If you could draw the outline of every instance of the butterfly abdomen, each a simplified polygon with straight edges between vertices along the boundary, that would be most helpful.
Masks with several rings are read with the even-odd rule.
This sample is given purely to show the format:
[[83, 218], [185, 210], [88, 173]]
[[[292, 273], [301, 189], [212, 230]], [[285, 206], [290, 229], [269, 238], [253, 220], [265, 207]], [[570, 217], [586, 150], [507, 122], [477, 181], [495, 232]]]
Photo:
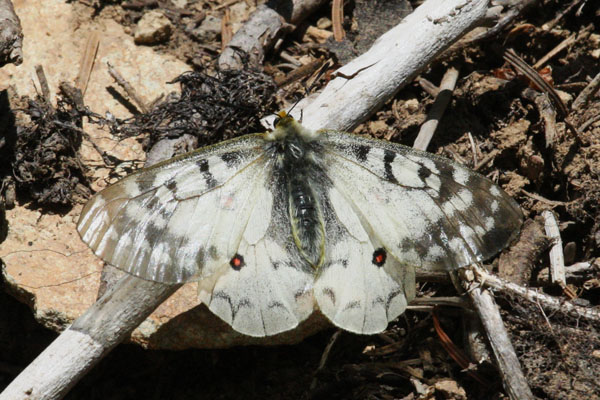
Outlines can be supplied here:
[[308, 180], [302, 179], [302, 174], [290, 177], [288, 184], [289, 211], [292, 234], [296, 244], [302, 254], [313, 267], [317, 268], [322, 263], [324, 251], [324, 226], [321, 212], [314, 193], [310, 185]]
[[276, 146], [280, 155], [278, 164], [279, 174], [284, 180], [283, 184], [287, 192], [287, 204], [291, 230], [294, 241], [300, 253], [313, 268], [317, 268], [322, 264], [324, 257], [325, 240], [323, 216], [318, 201], [318, 197], [314, 190], [315, 186], [312, 182], [316, 169], [310, 156], [313, 150], [310, 144], [305, 142], [296, 131], [291, 130]]

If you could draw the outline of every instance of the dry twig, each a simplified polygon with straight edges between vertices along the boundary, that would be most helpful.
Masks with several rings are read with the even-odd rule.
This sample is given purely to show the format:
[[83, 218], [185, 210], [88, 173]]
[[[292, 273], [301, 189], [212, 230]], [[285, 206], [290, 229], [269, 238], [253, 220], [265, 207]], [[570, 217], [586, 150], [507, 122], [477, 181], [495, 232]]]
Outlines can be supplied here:
[[542, 215], [545, 221], [545, 229], [546, 235], [554, 242], [550, 250], [550, 263], [551, 279], [552, 283], [557, 284], [564, 289], [566, 286], [565, 270], [562, 241], [558, 224], [553, 213], [550, 211], [544, 211]]
[[85, 94], [89, 80], [94, 64], [97, 52], [99, 47], [100, 39], [98, 32], [94, 31], [89, 35], [84, 52], [82, 55], [80, 62], [78, 75], [75, 81], [76, 88], [80, 90], [83, 96]]
[[454, 68], [449, 68], [442, 79], [439, 92], [432, 106], [426, 121], [422, 125], [418, 135], [414, 142], [413, 147], [420, 150], [426, 150], [451, 98], [455, 86], [457, 81], [459, 72]]
[[114, 69], [110, 63], [107, 63], [108, 67], [108, 72], [130, 97], [137, 105], [142, 113], [146, 113], [149, 111], [145, 101], [138, 95], [136, 90], [124, 79], [116, 69]]
[[599, 72], [581, 92], [577, 97], [573, 103], [571, 109], [576, 110], [582, 109], [597, 92], [600, 87], [600, 74]]
[[479, 315], [485, 330], [499, 370], [502, 377], [504, 389], [510, 398], [514, 400], [522, 400], [535, 399], [532, 392], [522, 371], [519, 362], [500, 315], [499, 310], [492, 296], [488, 290], [482, 288], [479, 283], [475, 282], [468, 277], [468, 269], [463, 270], [463, 284], [473, 303]]

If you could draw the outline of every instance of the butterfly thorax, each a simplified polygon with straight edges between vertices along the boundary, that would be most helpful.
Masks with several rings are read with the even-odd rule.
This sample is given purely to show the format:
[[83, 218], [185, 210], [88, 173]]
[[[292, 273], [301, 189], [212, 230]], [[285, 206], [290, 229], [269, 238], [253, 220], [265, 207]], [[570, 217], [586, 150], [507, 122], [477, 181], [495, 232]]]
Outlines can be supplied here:
[[301, 254], [313, 268], [318, 268], [323, 262], [325, 245], [324, 222], [316, 191], [315, 178], [318, 168], [314, 163], [314, 155], [315, 147], [318, 147], [317, 134], [304, 128], [290, 117], [281, 112], [275, 130], [266, 136], [267, 141], [272, 142], [272, 148], [279, 154], [276, 158], [276, 169], [283, 182], [281, 182], [287, 193], [287, 206], [293, 239]]

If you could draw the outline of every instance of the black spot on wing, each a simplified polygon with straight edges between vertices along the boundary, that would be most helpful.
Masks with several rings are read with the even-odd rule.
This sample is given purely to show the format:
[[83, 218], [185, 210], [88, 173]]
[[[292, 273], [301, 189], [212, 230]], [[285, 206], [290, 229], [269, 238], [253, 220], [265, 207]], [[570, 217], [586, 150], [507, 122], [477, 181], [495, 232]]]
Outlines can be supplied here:
[[355, 300], [348, 303], [344, 306], [343, 311], [351, 309], [356, 309], [361, 307], [361, 303], [359, 300]]
[[210, 171], [209, 164], [207, 159], [202, 159], [197, 162], [197, 164], [201, 172], [206, 184], [209, 189], [214, 187], [217, 185], [217, 181], [214, 178], [214, 177]]
[[421, 164], [418, 171], [418, 175], [421, 180], [424, 181], [432, 174], [432, 171], [428, 168], [422, 165]]
[[461, 187], [458, 183], [454, 181], [453, 176], [454, 167], [448, 163], [438, 161], [436, 164], [438, 171], [440, 182], [440, 186], [437, 198], [443, 203], [454, 196], [459, 191]]
[[334, 292], [332, 288], [328, 287], [324, 288], [323, 287], [322, 293], [331, 300], [333, 305], [337, 304], [336, 303], [336, 297]]
[[285, 309], [285, 307], [283, 303], [279, 301], [272, 301], [267, 304], [267, 308], [272, 309], [276, 308], [280, 308]]
[[176, 191], [177, 187], [177, 181], [176, 183], [175, 179], [170, 179], [165, 185], [167, 189], [168, 189], [172, 191]]
[[357, 160], [361, 162], [365, 162], [367, 160], [367, 156], [370, 150], [370, 147], [366, 145], [358, 145], [356, 146], [352, 146], [351, 149], [352, 152], [357, 159]]
[[239, 271], [240, 270], [246, 265], [243, 256], [239, 254], [235, 254], [231, 259], [230, 261], [230, 265], [235, 271]]
[[227, 165], [227, 167], [231, 168], [235, 167], [239, 165], [241, 161], [241, 155], [239, 151], [232, 151], [234, 152], [225, 153], [220, 156], [222, 161]]
[[149, 173], [145, 173], [147, 174], [140, 174], [136, 181], [138, 188], [141, 193], [144, 193], [153, 188], [155, 184], [155, 181], [156, 175]]
[[400, 295], [404, 296], [404, 290], [399, 284], [398, 288], [390, 292], [387, 297], [386, 305], [386, 309], [390, 309], [389, 308], [392, 302], [396, 297]]
[[396, 153], [392, 151], [388, 150], [384, 150], [384, 178], [390, 182], [394, 183], [398, 183], [397, 179], [396, 178], [393, 173], [392, 166], [392, 164], [396, 157]]
[[243, 298], [238, 301], [235, 305], [230, 295], [224, 291], [220, 290], [213, 292], [211, 302], [217, 299], [224, 301], [228, 304], [231, 310], [232, 314], [232, 321], [235, 321], [236, 316], [238, 312], [241, 308], [248, 307], [248, 308], [252, 307], [252, 302], [247, 298]]
[[214, 260], [216, 260], [218, 257], [218, 252], [215, 246], [213, 245], [211, 245], [208, 250], [208, 255]]

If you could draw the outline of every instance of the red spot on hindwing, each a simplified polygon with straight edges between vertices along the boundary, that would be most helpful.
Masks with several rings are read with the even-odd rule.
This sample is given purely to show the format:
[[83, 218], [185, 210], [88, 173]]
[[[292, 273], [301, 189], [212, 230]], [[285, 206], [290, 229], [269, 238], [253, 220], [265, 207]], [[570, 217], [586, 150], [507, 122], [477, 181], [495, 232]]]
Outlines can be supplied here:
[[230, 261], [230, 265], [234, 270], [239, 271], [243, 266], [244, 268], [245, 264], [243, 256], [236, 253], [231, 259]]
[[385, 263], [387, 257], [387, 253], [385, 249], [381, 248], [377, 249], [373, 253], [372, 263], [379, 267], [383, 266]]

